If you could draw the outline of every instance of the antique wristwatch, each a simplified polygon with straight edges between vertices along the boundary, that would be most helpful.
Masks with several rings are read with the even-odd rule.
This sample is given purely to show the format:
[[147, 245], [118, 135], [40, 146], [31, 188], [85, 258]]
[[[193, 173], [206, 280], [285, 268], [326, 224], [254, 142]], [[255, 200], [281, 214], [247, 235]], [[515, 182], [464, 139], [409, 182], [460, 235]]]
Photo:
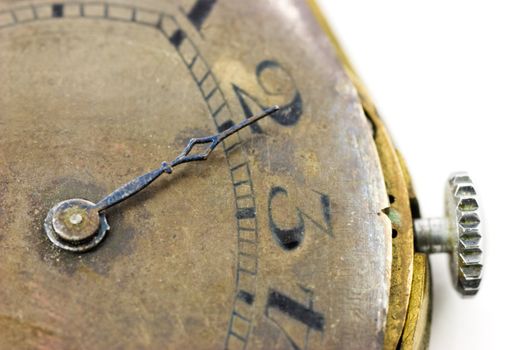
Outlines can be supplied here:
[[452, 285], [462, 295], [476, 295], [482, 278], [481, 217], [476, 189], [468, 173], [453, 173], [445, 183], [445, 215], [441, 218], [422, 218], [408, 170], [361, 82], [331, 32], [314, 0], [202, 0], [0, 1], [0, 349], [420, 349], [428, 346], [432, 309], [429, 253], [449, 253]]

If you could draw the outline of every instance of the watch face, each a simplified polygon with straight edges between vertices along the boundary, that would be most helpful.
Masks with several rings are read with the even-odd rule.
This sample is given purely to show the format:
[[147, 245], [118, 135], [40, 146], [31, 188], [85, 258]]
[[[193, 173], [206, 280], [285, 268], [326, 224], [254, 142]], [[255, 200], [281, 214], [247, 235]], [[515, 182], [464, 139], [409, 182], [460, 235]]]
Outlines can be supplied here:
[[[382, 210], [389, 205], [372, 134], [351, 83], [306, 4], [300, 1], [158, 1], [68, 2], [0, 2], [0, 347], [7, 348], [331, 348], [376, 348], [382, 345], [389, 286], [391, 232]], [[224, 140], [205, 162], [181, 164], [139, 193], [104, 211], [110, 229], [98, 245], [84, 254], [62, 250], [49, 239], [43, 226], [50, 209], [66, 199], [78, 198], [94, 203], [129, 181], [176, 158], [191, 138], [219, 133], [274, 104], [282, 109]]]

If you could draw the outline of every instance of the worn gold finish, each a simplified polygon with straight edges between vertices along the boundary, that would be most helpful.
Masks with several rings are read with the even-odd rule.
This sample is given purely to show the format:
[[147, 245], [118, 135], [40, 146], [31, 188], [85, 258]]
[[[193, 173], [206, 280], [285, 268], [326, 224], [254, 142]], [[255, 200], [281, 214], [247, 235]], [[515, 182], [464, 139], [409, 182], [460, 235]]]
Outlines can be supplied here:
[[[409, 305], [407, 316], [400, 345], [401, 349], [424, 349], [428, 348], [430, 333], [430, 329], [432, 310], [431, 283], [431, 276], [428, 255], [420, 253], [414, 253], [414, 268]], [[408, 186], [408, 191], [411, 205], [413, 220], [420, 217], [419, 207], [416, 196], [414, 187], [405, 161], [402, 155], [398, 151], [398, 156], [404, 175], [405, 180]]]
[[414, 276], [412, 282], [412, 286], [409, 306], [407, 315], [406, 324], [402, 337], [400, 349], [415, 349], [419, 350], [428, 348], [430, 332], [431, 310], [431, 283], [430, 266], [428, 260], [428, 256], [422, 253], [416, 253], [414, 256]]
[[405, 325], [413, 273], [413, 233], [411, 209], [407, 186], [396, 151], [390, 140], [386, 129], [374, 110], [369, 110], [368, 114], [376, 129], [375, 139], [380, 157], [386, 185], [390, 200], [390, 207], [387, 212], [392, 224], [392, 249], [393, 253], [389, 309], [385, 337], [384, 349], [395, 349], [400, 340], [401, 334]]
[[387, 212], [392, 224], [393, 249], [392, 272], [388, 317], [385, 335], [385, 349], [395, 349], [398, 343], [405, 324], [413, 272], [413, 237], [412, 218], [408, 193], [406, 184], [402, 169], [393, 146], [384, 127], [373, 112], [369, 116], [376, 127], [376, 142], [379, 152], [388, 193], [391, 203]]

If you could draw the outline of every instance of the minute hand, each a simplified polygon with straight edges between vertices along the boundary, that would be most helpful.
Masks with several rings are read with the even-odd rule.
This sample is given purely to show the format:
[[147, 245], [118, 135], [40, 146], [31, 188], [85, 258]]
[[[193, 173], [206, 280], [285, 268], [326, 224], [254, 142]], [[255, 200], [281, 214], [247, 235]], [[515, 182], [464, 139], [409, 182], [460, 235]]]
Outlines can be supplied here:
[[[201, 161], [206, 160], [209, 155], [215, 148], [218, 144], [228, 137], [249, 125], [279, 110], [279, 106], [274, 106], [265, 110], [261, 113], [248, 118], [237, 124], [217, 134], [211, 136], [199, 138], [192, 138], [182, 152], [171, 162], [162, 162], [161, 167], [138, 177], [120, 187], [105, 197], [96, 204], [94, 209], [101, 211], [105, 210], [123, 201], [144, 189], [164, 173], [172, 173], [172, 168], [180, 164], [195, 161]], [[205, 144], [209, 144], [205, 150], [194, 155], [188, 155], [191, 151], [195, 144]]]

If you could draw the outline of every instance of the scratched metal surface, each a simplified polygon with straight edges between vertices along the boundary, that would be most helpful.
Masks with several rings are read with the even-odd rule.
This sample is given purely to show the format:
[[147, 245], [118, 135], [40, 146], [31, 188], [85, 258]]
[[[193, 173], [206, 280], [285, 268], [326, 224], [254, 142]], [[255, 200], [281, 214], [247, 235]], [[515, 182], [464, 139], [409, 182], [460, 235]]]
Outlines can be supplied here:
[[[105, 4], [92, 2], [0, 1], [0, 272], [0, 348], [207, 348], [371, 348], [382, 347], [389, 288], [391, 227], [382, 210], [389, 205], [372, 134], [354, 90], [324, 33], [303, 1], [209, 1], [184, 0], [178, 1], [110, 1]], [[59, 250], [47, 240], [42, 225], [48, 210], [61, 200], [80, 197], [94, 202], [115, 188], [179, 153], [190, 138], [208, 135], [241, 120], [248, 109], [258, 113], [258, 104], [289, 106], [280, 117], [261, 121], [258, 129], [245, 129], [202, 163], [184, 165], [132, 199], [111, 209], [107, 214], [111, 230], [98, 249], [80, 255]]]

